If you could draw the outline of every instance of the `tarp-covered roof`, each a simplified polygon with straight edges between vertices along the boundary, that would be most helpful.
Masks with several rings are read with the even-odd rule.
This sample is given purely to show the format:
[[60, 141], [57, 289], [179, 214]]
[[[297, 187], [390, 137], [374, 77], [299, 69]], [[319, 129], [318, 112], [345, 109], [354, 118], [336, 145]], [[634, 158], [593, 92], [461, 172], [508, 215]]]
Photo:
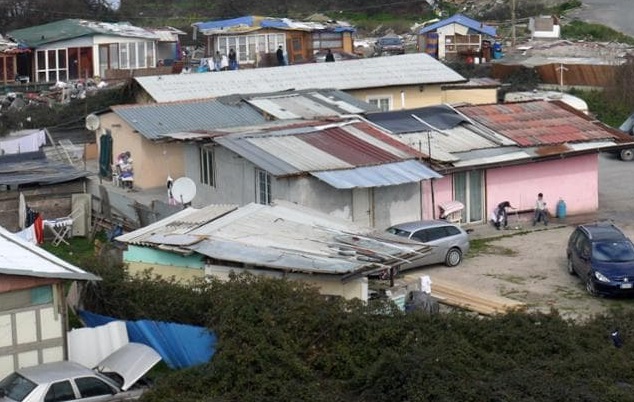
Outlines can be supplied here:
[[203, 33], [208, 35], [219, 34], [242, 33], [267, 28], [271, 28], [283, 30], [291, 30], [320, 31], [327, 30], [335, 32], [354, 32], [355, 28], [348, 24], [333, 22], [298, 21], [285, 18], [278, 18], [258, 16], [245, 16], [241, 17], [223, 20], [217, 20], [205, 22], [198, 22], [191, 25]]
[[0, 226], [0, 274], [46, 278], [50, 278], [74, 280], [99, 280], [100, 278], [77, 267], [59, 258], [39, 247], [24, 240]]
[[103, 35], [126, 37], [139, 38], [154, 40], [158, 40], [159, 36], [143, 28], [137, 27], [125, 22], [112, 23], [92, 21], [79, 19], [65, 19], [45, 24], [11, 31], [7, 34], [17, 41], [30, 47], [35, 48], [42, 45], [86, 36]]

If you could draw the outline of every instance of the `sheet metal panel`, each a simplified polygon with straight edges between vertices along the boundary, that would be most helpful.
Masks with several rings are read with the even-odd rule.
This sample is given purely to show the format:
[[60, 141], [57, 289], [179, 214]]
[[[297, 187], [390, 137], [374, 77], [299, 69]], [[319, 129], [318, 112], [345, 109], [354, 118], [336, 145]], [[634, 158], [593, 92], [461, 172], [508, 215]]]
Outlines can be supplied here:
[[362, 140], [347, 130], [347, 127], [333, 127], [318, 132], [302, 135], [301, 139], [314, 147], [327, 153], [354, 166], [377, 164], [396, 161], [402, 159], [385, 150], [380, 147], [381, 143], [376, 144], [372, 144]]
[[311, 172], [312, 175], [338, 189], [364, 188], [386, 186], [417, 182], [433, 178], [443, 177], [417, 160], [400, 162], [376, 166], [360, 167], [352, 169], [315, 172]]
[[164, 134], [187, 131], [213, 130], [227, 127], [242, 126], [251, 126], [265, 123], [265, 118], [257, 110], [248, 104], [228, 105], [216, 100], [199, 101], [167, 104], [150, 104], [115, 106], [111, 110], [146, 138], [152, 140], [161, 139]]
[[140, 85], [156, 102], [166, 102], [208, 98], [240, 93], [268, 93], [293, 89], [297, 90], [330, 88], [345, 90], [394, 86], [457, 83], [467, 81], [464, 77], [434, 58], [425, 54], [417, 53], [385, 57], [379, 57], [353, 60], [337, 63], [316, 63], [286, 66], [282, 68], [277, 67], [224, 71], [208, 74], [179, 74], [159, 76], [134, 77]]
[[492, 105], [468, 106], [457, 108], [464, 114], [497, 132], [512, 139], [522, 146], [528, 146], [552, 144], [614, 138], [611, 132], [598, 125], [583, 115], [574, 113], [557, 105], [557, 102], [541, 101], [529, 102], [511, 103]]
[[82, 280], [100, 280], [100, 278], [77, 267], [55, 256], [36, 245], [26, 241], [0, 226], [0, 273], [10, 275], [17, 275], [50, 278], [56, 278]]
[[140, 244], [148, 241], [155, 235], [184, 234], [196, 228], [237, 209], [237, 205], [221, 205], [212, 204], [201, 209], [189, 208], [184, 209], [166, 218], [126, 234], [117, 237], [116, 240], [124, 243], [135, 244]]

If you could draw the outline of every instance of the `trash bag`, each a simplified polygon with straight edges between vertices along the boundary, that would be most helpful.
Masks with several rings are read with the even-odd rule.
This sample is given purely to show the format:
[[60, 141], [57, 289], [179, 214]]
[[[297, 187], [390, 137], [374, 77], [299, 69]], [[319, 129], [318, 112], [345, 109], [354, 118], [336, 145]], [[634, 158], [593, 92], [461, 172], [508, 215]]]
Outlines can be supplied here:
[[410, 291], [406, 297], [405, 308], [405, 312], [422, 311], [429, 314], [437, 314], [439, 311], [439, 304], [437, 300], [433, 298], [431, 294], [420, 291]]

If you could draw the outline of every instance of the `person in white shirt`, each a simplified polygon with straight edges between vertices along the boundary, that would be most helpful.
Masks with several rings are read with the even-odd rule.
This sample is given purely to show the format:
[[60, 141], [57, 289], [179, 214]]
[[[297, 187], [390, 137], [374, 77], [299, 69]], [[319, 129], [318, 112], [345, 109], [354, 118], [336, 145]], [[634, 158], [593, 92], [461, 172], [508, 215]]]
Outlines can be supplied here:
[[542, 221], [544, 225], [548, 225], [548, 213], [546, 203], [543, 199], [543, 194], [539, 193], [536, 201], [535, 208], [535, 212], [533, 222], [533, 226], [535, 226], [537, 222]]

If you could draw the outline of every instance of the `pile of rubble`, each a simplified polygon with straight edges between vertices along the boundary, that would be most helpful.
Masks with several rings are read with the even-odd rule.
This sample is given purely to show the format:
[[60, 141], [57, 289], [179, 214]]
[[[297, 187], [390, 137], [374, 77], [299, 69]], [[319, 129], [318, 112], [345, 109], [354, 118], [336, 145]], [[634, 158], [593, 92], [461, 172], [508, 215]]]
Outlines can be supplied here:
[[75, 99], [83, 99], [109, 86], [106, 82], [93, 79], [87, 79], [85, 80], [76, 80], [65, 82], [59, 81], [44, 90], [19, 92], [9, 92], [5, 95], [0, 97], [0, 110], [19, 110], [27, 105], [38, 104], [48, 105], [57, 104], [66, 104]]

